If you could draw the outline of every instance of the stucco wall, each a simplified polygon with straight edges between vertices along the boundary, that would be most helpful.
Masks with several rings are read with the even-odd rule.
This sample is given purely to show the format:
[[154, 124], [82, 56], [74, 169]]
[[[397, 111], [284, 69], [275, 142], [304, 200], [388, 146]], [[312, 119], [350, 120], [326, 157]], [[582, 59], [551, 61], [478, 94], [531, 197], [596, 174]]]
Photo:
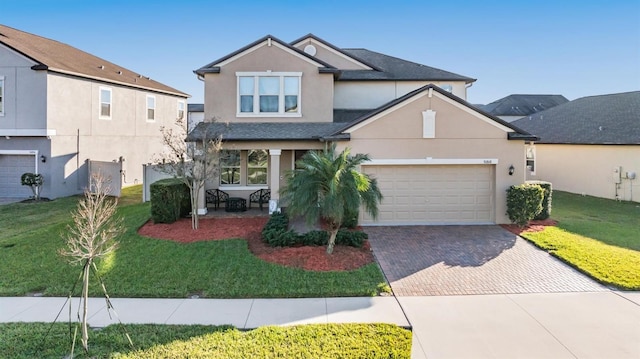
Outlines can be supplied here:
[[[294, 121], [317, 122], [332, 122], [333, 86], [333, 74], [319, 74], [318, 66], [291, 54], [274, 44], [270, 46], [263, 46], [221, 67], [220, 74], [205, 74], [205, 119], [218, 117], [220, 121], [239, 122], [287, 122]], [[237, 117], [237, 81], [236, 72], [261, 72], [270, 70], [276, 72], [302, 72], [301, 83], [301, 97], [300, 101], [301, 117]]]
[[46, 73], [42, 71], [35, 71], [30, 68], [36, 63], [1, 45], [0, 46], [0, 77], [4, 77], [4, 114], [0, 116], [0, 135], [15, 133], [21, 130], [46, 129]]
[[[619, 146], [615, 145], [566, 145], [536, 144], [536, 168], [535, 175], [528, 175], [529, 179], [543, 180], [551, 182], [554, 189], [605, 198], [616, 199], [616, 189], [619, 200], [640, 202], [640, 146], [636, 145]], [[613, 167], [622, 167], [622, 177], [620, 185], [616, 185], [613, 180]], [[624, 178], [627, 172], [636, 172], [636, 179], [632, 180]]]
[[[495, 193], [496, 207], [495, 214], [497, 223], [509, 223], [506, 213], [506, 190], [509, 186], [525, 182], [524, 141], [511, 141], [507, 139], [507, 133], [504, 129], [494, 126], [490, 120], [461, 109], [440, 95], [434, 94], [431, 99], [426, 95], [406, 105], [351, 133], [351, 141], [338, 143], [340, 149], [348, 146], [352, 148], [352, 153], [368, 153], [373, 160], [393, 159], [398, 160], [423, 160], [429, 157], [433, 159], [497, 159], [499, 163], [495, 164]], [[422, 112], [428, 109], [436, 111], [435, 139], [422, 139]], [[512, 164], [516, 170], [514, 174], [510, 176], [507, 171]]]
[[451, 85], [453, 94], [463, 99], [466, 99], [466, 88], [464, 82], [443, 82], [421, 81], [340, 81], [335, 83], [334, 108], [341, 109], [373, 109], [402, 96], [414, 90], [431, 83], [438, 86]]

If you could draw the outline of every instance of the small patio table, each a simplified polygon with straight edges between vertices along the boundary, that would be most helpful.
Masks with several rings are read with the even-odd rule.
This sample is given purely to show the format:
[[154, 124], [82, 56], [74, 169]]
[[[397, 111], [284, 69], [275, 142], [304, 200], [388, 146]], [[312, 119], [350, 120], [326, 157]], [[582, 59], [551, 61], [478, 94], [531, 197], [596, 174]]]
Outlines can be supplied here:
[[243, 212], [247, 210], [246, 201], [244, 198], [236, 197], [229, 197], [226, 202], [225, 205], [225, 211], [228, 212]]

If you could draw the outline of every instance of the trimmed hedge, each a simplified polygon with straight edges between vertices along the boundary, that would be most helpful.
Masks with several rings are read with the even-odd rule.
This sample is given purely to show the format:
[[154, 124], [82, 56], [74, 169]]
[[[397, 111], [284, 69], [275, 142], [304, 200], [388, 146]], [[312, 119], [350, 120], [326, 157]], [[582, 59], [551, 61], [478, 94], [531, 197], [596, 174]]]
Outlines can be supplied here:
[[157, 181], [150, 185], [151, 209], [151, 216], [154, 223], [172, 223], [183, 217], [187, 216], [191, 212], [190, 191], [187, 185], [183, 183], [180, 179], [174, 178], [170, 178]]
[[524, 184], [516, 186], [511, 186], [507, 191], [507, 214], [512, 223], [514, 223], [521, 227], [527, 225], [529, 221], [536, 217], [542, 210], [542, 203], [544, 195], [544, 191], [539, 185], [529, 184]]
[[[262, 231], [262, 239], [272, 247], [286, 247], [298, 245], [319, 246], [323, 246], [328, 244], [329, 232], [321, 230], [310, 231], [304, 234], [300, 234], [288, 229], [288, 217], [282, 213], [273, 213]], [[355, 231], [342, 228], [337, 232], [336, 241], [336, 245], [345, 245], [355, 247], [362, 247], [365, 241], [368, 237], [366, 233], [361, 231]]]
[[538, 220], [544, 220], [549, 218], [551, 213], [552, 207], [552, 195], [553, 191], [551, 182], [541, 181], [526, 181], [527, 184], [539, 185], [544, 191], [544, 195], [542, 203], [542, 211], [533, 219]]

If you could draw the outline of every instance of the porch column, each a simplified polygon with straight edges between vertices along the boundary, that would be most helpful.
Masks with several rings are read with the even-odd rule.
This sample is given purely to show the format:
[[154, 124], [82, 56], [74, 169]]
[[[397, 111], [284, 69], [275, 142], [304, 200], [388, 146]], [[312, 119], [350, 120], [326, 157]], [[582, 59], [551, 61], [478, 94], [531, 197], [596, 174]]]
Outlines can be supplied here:
[[202, 188], [201, 188], [198, 194], [198, 198], [197, 211], [198, 215], [206, 215], [208, 211], [206, 206], [205, 199], [205, 191], [204, 187]]
[[269, 149], [270, 159], [270, 182], [271, 200], [279, 200], [280, 178], [280, 161], [281, 149]]

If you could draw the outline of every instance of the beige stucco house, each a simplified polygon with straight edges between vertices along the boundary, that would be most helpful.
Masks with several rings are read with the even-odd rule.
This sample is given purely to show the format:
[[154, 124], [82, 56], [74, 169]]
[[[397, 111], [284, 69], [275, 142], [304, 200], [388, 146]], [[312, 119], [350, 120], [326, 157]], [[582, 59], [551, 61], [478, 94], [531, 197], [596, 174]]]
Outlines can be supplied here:
[[361, 224], [479, 224], [507, 222], [505, 191], [510, 185], [523, 183], [525, 179], [525, 140], [534, 139], [531, 135], [466, 103], [466, 91], [475, 79], [364, 49], [341, 49], [311, 34], [288, 43], [268, 35], [195, 71], [205, 87], [204, 118], [219, 118], [217, 123], [199, 123], [187, 140], [196, 140], [208, 131], [223, 133], [224, 149], [220, 178], [212, 179], [208, 187], [221, 189], [233, 196], [248, 198], [250, 193], [259, 189], [271, 189], [271, 200], [278, 200], [284, 173], [295, 167], [295, 161], [307, 151], [321, 149], [331, 142], [336, 142], [339, 150], [350, 146], [353, 153], [368, 153], [373, 160], [362, 166], [362, 170], [376, 176], [384, 196], [377, 223], [362, 214]]
[[142, 164], [151, 162], [153, 154], [162, 150], [159, 127], [165, 125], [172, 126], [179, 117], [186, 116], [186, 94], [149, 78], [60, 42], [0, 25], [0, 197], [28, 197], [31, 193], [29, 188], [20, 185], [20, 176], [27, 171], [43, 174], [45, 182], [42, 195], [51, 198], [80, 193], [87, 185], [89, 161], [120, 163], [111, 184], [130, 185], [142, 181]]
[[534, 134], [540, 139], [528, 145], [527, 157], [528, 167], [527, 175], [528, 179], [551, 181], [553, 188], [574, 193], [612, 199], [640, 202], [640, 112], [640, 91], [633, 92], [583, 97], [521, 119], [512, 123]]

